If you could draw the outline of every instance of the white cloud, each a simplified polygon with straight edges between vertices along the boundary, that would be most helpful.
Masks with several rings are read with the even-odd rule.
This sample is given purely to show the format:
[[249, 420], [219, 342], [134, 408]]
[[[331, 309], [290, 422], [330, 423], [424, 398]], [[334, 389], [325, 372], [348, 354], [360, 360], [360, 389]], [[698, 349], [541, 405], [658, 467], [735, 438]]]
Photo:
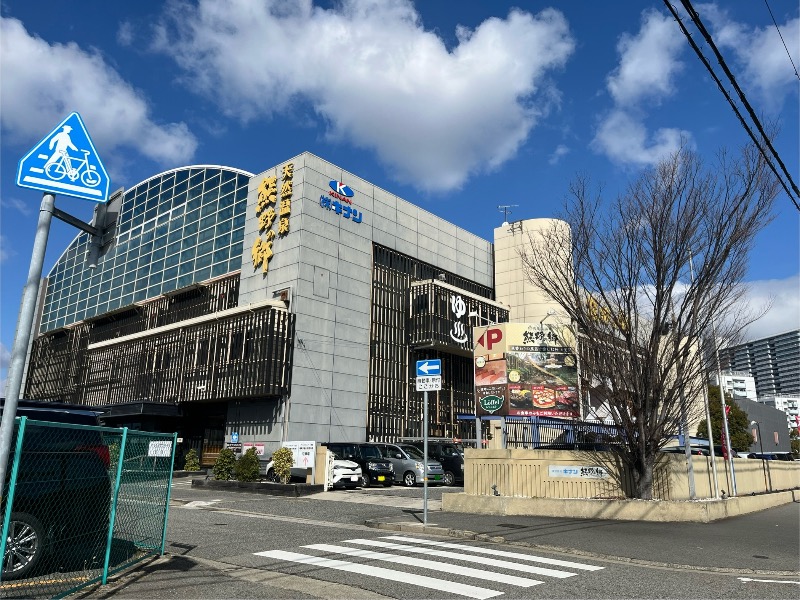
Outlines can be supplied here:
[[98, 52], [85, 50], [74, 43], [64, 44], [50, 43], [28, 33], [20, 21], [12, 18], [3, 18], [0, 22], [0, 74], [2, 78], [0, 93], [2, 132], [13, 143], [30, 147], [47, 133], [42, 126], [54, 126], [74, 110], [81, 114], [101, 155], [112, 162], [132, 148], [163, 167], [184, 164], [191, 159], [197, 145], [195, 138], [184, 123], [158, 124], [152, 120], [146, 99], [112, 69]]
[[780, 36], [772, 23], [761, 28], [748, 27], [731, 19], [728, 12], [714, 4], [698, 6], [717, 46], [730, 65], [740, 85], [748, 95], [753, 92], [762, 108], [774, 115], [778, 113], [788, 97], [794, 96], [796, 103], [798, 86], [794, 67], [800, 68], [800, 18], [790, 19], [779, 25]]
[[649, 134], [645, 124], [646, 116], [643, 105], [653, 106], [674, 92], [674, 80], [684, 67], [678, 58], [685, 44], [672, 18], [653, 10], [643, 12], [641, 28], [636, 35], [624, 34], [616, 47], [620, 55], [619, 66], [607, 77], [607, 87], [614, 101], [614, 107], [600, 119], [595, 137], [591, 144], [592, 148], [617, 163], [644, 166], [652, 165], [677, 150], [682, 142], [691, 144], [691, 133], [675, 128], [661, 128]]
[[621, 37], [617, 47], [620, 57], [619, 67], [608, 77], [607, 86], [617, 105], [639, 105], [643, 99], [658, 100], [673, 93], [674, 78], [684, 67], [677, 58], [685, 43], [677, 28], [673, 19], [654, 11], [646, 11], [643, 15], [641, 28], [636, 36], [625, 34]]
[[688, 131], [670, 128], [663, 128], [650, 135], [642, 121], [633, 114], [614, 109], [602, 121], [592, 142], [592, 147], [608, 156], [613, 162], [642, 166], [653, 165], [661, 159], [677, 151], [683, 142], [690, 145], [691, 135]]
[[748, 293], [745, 300], [752, 310], [759, 311], [769, 306], [767, 313], [748, 327], [743, 336], [744, 341], [760, 339], [778, 334], [800, 329], [800, 274], [788, 278], [779, 280], [763, 280], [748, 282]]
[[26, 202], [16, 198], [12, 198], [8, 199], [4, 198], [0, 198], [0, 207], [13, 209], [25, 216], [29, 216], [33, 215], [35, 210], [38, 208], [37, 205], [30, 202]]
[[125, 46], [129, 46], [133, 43], [134, 35], [134, 31], [132, 23], [129, 21], [124, 21], [120, 23], [117, 33], [117, 41], [120, 45]]
[[561, 158], [567, 155], [570, 151], [568, 147], [563, 144], [559, 144], [554, 151], [548, 160], [549, 165], [554, 165], [560, 162]]
[[536, 15], [513, 9], [505, 19], [489, 18], [475, 29], [457, 28], [457, 45], [449, 51], [440, 37], [424, 28], [410, 0], [345, 0], [329, 10], [313, 6], [310, 0], [297, 3], [201, 0], [198, 6], [174, 5], [157, 31], [155, 48], [173, 57], [184, 70], [191, 87], [214, 99], [225, 114], [246, 121], [292, 112], [296, 100], [309, 104], [328, 126], [328, 137], [375, 151], [383, 163], [394, 169], [396, 179], [409, 179], [418, 188], [442, 191], [459, 187], [471, 174], [491, 170], [513, 157], [539, 119], [557, 99], [547, 74], [565, 64], [575, 44], [562, 13], [549, 8]]
[[8, 247], [8, 239], [4, 236], [0, 234], [0, 264], [6, 261], [13, 256], [14, 256], [15, 252]]

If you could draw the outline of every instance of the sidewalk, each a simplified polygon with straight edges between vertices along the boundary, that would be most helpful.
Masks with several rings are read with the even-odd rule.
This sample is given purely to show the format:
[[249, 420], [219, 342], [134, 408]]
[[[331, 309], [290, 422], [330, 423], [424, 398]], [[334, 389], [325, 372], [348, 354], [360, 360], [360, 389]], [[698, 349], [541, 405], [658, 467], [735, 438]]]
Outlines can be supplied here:
[[800, 575], [800, 504], [792, 503], [767, 510], [711, 523], [659, 523], [521, 516], [499, 516], [429, 511], [427, 528], [422, 523], [422, 511], [396, 518], [367, 521], [370, 527], [401, 532], [405, 535], [423, 533], [512, 544], [591, 557], [614, 558], [624, 562], [744, 573], [751, 572]]

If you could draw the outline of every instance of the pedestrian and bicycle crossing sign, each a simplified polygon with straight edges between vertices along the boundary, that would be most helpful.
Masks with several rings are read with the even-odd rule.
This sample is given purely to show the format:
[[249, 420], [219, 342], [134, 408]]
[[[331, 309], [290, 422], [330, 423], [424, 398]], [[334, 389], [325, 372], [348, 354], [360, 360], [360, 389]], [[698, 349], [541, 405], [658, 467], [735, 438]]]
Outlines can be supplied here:
[[18, 186], [52, 193], [67, 195], [97, 202], [107, 202], [110, 186], [110, 179], [102, 163], [83, 122], [77, 112], [73, 112], [21, 159], [19, 163], [16, 182]]

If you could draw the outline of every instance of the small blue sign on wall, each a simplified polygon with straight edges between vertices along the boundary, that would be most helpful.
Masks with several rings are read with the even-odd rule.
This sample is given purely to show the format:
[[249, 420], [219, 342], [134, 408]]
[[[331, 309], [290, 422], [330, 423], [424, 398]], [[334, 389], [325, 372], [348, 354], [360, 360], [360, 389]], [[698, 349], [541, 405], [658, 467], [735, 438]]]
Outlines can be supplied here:
[[233, 444], [239, 443], [239, 433], [237, 432], [232, 432], [231, 435], [231, 443], [235, 443]]

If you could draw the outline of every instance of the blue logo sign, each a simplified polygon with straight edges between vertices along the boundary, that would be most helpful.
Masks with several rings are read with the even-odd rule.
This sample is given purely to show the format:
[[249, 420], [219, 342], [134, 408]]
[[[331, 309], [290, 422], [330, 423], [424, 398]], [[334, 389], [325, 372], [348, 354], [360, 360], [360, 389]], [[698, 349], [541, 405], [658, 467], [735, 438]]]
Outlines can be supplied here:
[[344, 183], [333, 180], [329, 181], [329, 186], [335, 193], [339, 194], [348, 198], [353, 198], [354, 194], [351, 188], [344, 184]]
[[416, 377], [431, 376], [436, 376], [441, 375], [441, 359], [432, 359], [430, 360], [416, 361]]
[[237, 432], [232, 432], [231, 435], [231, 443], [239, 443], [239, 433]]
[[62, 194], [99, 202], [107, 202], [110, 185], [110, 179], [97, 153], [86, 129], [78, 113], [72, 113], [20, 160], [18, 168], [16, 184], [19, 186], [57, 194]]

